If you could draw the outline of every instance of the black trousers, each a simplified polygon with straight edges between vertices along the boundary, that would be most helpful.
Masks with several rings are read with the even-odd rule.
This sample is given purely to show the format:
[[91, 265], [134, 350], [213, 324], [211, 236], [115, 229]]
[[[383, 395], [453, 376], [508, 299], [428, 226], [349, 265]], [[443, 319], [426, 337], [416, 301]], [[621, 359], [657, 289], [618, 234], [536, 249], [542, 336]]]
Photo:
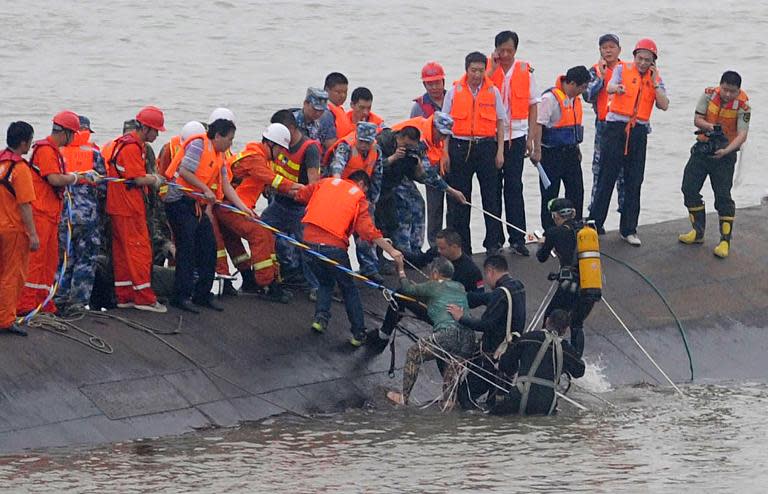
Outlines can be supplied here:
[[719, 159], [692, 152], [684, 170], [682, 185], [685, 206], [690, 208], [704, 205], [701, 190], [708, 175], [715, 198], [715, 208], [720, 216], [731, 217], [735, 216], [735, 204], [731, 196], [731, 191], [737, 155], [736, 151]]
[[599, 228], [603, 227], [610, 205], [613, 190], [619, 173], [623, 171], [625, 186], [625, 197], [620, 220], [620, 233], [624, 236], [636, 234], [640, 210], [641, 187], [644, 177], [648, 128], [644, 125], [639, 124], [631, 129], [629, 137], [627, 154], [625, 156], [625, 145], [627, 141], [627, 135], [625, 131], [626, 123], [620, 122], [607, 122], [604, 133], [601, 150], [601, 161], [599, 177], [591, 212], [591, 217]]
[[583, 330], [583, 325], [585, 320], [589, 315], [595, 303], [593, 298], [581, 296], [578, 290], [574, 293], [569, 290], [563, 290], [559, 286], [546, 309], [543, 318], [543, 327], [546, 327], [546, 319], [554, 310], [559, 309], [564, 310], [570, 313], [571, 343], [579, 358], [582, 356], [585, 344]]
[[576, 212], [576, 220], [582, 220], [584, 194], [583, 177], [581, 167], [581, 153], [578, 145], [549, 148], [542, 148], [541, 164], [550, 180], [551, 184], [549, 188], [545, 189], [540, 179], [539, 184], [541, 196], [541, 218], [542, 228], [546, 229], [555, 226], [548, 208], [549, 200], [559, 197], [561, 182], [565, 188], [565, 197], [573, 202]]
[[[176, 264], [174, 286], [174, 300], [179, 301], [187, 300], [191, 298], [202, 301], [209, 297], [215, 276], [216, 256], [216, 242], [210, 220], [204, 212], [197, 216], [195, 200], [185, 197], [177, 201], [166, 204], [166, 214], [173, 232], [176, 248]], [[198, 281], [193, 280], [196, 271]]]
[[[506, 142], [504, 148], [504, 163], [500, 177], [501, 188], [503, 188], [504, 207], [506, 220], [526, 232], [525, 202], [524, 202], [522, 177], [526, 147], [527, 136], [522, 136]], [[524, 234], [508, 226], [507, 231], [510, 245], [517, 242], [524, 242]]]
[[[476, 173], [480, 184], [482, 204], [483, 209], [497, 216], [501, 216], [500, 171], [495, 166], [495, 157], [498, 143], [493, 139], [487, 139], [480, 141], [469, 141], [452, 138], [449, 145], [450, 171], [446, 177], [446, 182], [452, 187], [462, 192], [468, 200], [472, 201], [472, 192], [473, 178]], [[462, 238], [464, 250], [468, 255], [472, 255], [470, 225], [470, 216], [471, 208], [453, 201], [447, 201], [448, 206], [447, 219], [448, 226], [458, 232]], [[502, 226], [499, 221], [484, 215], [486, 231], [483, 246], [487, 249], [493, 249], [500, 248], [504, 243]]]

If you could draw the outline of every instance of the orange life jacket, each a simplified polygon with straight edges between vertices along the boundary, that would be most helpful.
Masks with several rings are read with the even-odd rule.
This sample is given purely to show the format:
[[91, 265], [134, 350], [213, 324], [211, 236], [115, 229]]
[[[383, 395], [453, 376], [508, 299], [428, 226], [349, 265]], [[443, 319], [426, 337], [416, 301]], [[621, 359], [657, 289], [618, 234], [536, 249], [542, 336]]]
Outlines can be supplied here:
[[370, 177], [373, 173], [375, 164], [378, 158], [378, 153], [375, 141], [370, 150], [364, 159], [357, 149], [356, 144], [357, 141], [356, 132], [354, 132], [337, 141], [326, 153], [326, 165], [330, 164], [333, 153], [342, 142], [348, 144], [350, 148], [350, 154], [349, 159], [345, 167], [342, 171], [342, 178], [346, 179], [354, 172], [358, 170], [364, 170]]
[[237, 184], [235, 191], [245, 205], [252, 209], [254, 208], [265, 187], [269, 185], [277, 189], [284, 179], [283, 175], [276, 173], [271, 185], [247, 173], [242, 171], [239, 165], [240, 161], [247, 157], [256, 155], [261, 156], [268, 165], [274, 167], [269, 158], [269, 149], [266, 144], [254, 141], [246, 144], [245, 148], [240, 152], [231, 156], [228, 160], [228, 165]]
[[313, 193], [306, 207], [306, 213], [302, 220], [303, 223], [312, 224], [328, 232], [341, 239], [348, 240], [357, 217], [360, 200], [365, 197], [364, 192], [353, 182], [339, 178], [325, 178], [318, 182], [317, 187]]
[[[21, 156], [7, 148], [0, 153], [0, 184], [7, 189], [10, 194], [16, 197], [15, 189], [11, 183], [11, 176], [16, 166], [19, 162], [23, 162], [27, 164], [26, 160]], [[9, 163], [7, 169], [3, 164]]]
[[101, 151], [103, 157], [105, 161], [108, 177], [119, 178], [123, 178], [123, 174], [124, 170], [118, 165], [117, 160], [119, 154], [125, 146], [133, 144], [140, 147], [142, 158], [145, 158], [145, 147], [136, 137], [132, 131], [115, 139], [106, 144]]
[[[377, 132], [381, 131], [384, 120], [379, 116], [373, 112], [369, 112], [369, 115], [366, 121], [375, 124], [377, 127]], [[346, 113], [346, 114], [351, 126], [350, 131], [354, 131], [356, 126], [356, 125], [353, 121], [353, 111], [351, 110]], [[337, 135], [340, 138], [345, 136], [337, 134]]]
[[[607, 94], [607, 86], [611, 79], [616, 66], [624, 63], [619, 60], [613, 68], [610, 67], [606, 67], [605, 73], [603, 78], [604, 82], [603, 86], [599, 92], [595, 104], [595, 109], [598, 121], [605, 121], [609, 108], [609, 102], [612, 95]], [[600, 73], [598, 63], [593, 66], [593, 67], [598, 75]]]
[[91, 133], [87, 130], [83, 130], [76, 133], [71, 143], [65, 147], [59, 149], [65, 160], [66, 171], [82, 173], [92, 171], [94, 166], [94, 151], [99, 151], [99, 147], [89, 141]]
[[[738, 130], [737, 126], [739, 110], [749, 111], [748, 95], [742, 90], [740, 90], [738, 97], [731, 102], [724, 105], [721, 99], [719, 87], [705, 88], [705, 92], [709, 97], [707, 112], [705, 118], [707, 122], [720, 125], [729, 142], [733, 141], [737, 134]], [[697, 137], [702, 141], [706, 141], [707, 137], [702, 134]]]
[[225, 165], [225, 153], [216, 151], [213, 146], [213, 142], [203, 133], [192, 136], [183, 143], [182, 147], [176, 154], [165, 172], [166, 179], [172, 179], [179, 185], [193, 189], [196, 187], [189, 183], [178, 173], [178, 169], [185, 155], [186, 149], [194, 140], [203, 140], [203, 150], [200, 156], [199, 163], [194, 175], [204, 184], [209, 187], [215, 195], [217, 200], [223, 199], [223, 183], [221, 170]]
[[651, 77], [650, 70], [641, 75], [637, 69], [635, 63], [623, 63], [621, 84], [623, 84], [625, 90], [623, 94], [615, 93], [612, 96], [609, 108], [609, 112], [628, 117], [633, 121], [638, 120], [649, 121], [656, 101], [654, 82]]
[[[59, 147], [54, 144], [50, 137], [38, 141], [33, 144], [33, 150], [29, 162], [30, 167], [34, 173], [33, 179], [37, 200], [33, 205], [37, 206], [42, 205], [41, 209], [52, 210], [56, 209], [56, 206], [51, 199], [50, 204], [47, 203], [46, 194], [43, 190], [48, 189], [52, 191], [58, 199], [58, 206], [60, 208], [63, 197], [64, 187], [56, 187], [52, 185], [42, 176], [40, 168], [36, 163], [36, 155], [39, 149], [43, 147], [50, 147], [54, 152], [57, 158], [58, 163], [59, 173], [66, 174], [66, 167], [64, 158]], [[40, 203], [46, 202], [45, 205]]]
[[309, 183], [306, 171], [304, 167], [304, 157], [308, 148], [313, 145], [317, 147], [319, 153], [323, 146], [319, 141], [306, 138], [301, 146], [293, 153], [289, 152], [286, 154], [282, 153], [278, 154], [277, 159], [273, 164], [273, 168], [276, 173], [294, 182], [305, 184]]
[[427, 151], [427, 156], [431, 164], [435, 165], [439, 164], [445, 151], [445, 140], [442, 140], [436, 145], [433, 140], [434, 134], [434, 127], [433, 125], [434, 115], [431, 116], [426, 118], [422, 117], [415, 117], [395, 124], [391, 127], [393, 131], [398, 131], [406, 127], [411, 126], [418, 128], [421, 134], [421, 141], [426, 145]]
[[328, 107], [329, 111], [333, 114], [335, 122], [337, 138], [341, 138], [354, 131], [355, 127], [350, 118], [347, 112], [345, 112], [342, 106], [338, 106], [329, 102]]
[[475, 98], [472, 93], [467, 83], [466, 73], [462, 78], [454, 83], [454, 94], [450, 113], [454, 120], [453, 132], [456, 136], [478, 138], [496, 136], [496, 101], [493, 82], [486, 76]]
[[[502, 92], [505, 76], [505, 74], [500, 64], [491, 75], [490, 78], [501, 93], [510, 110], [510, 120], [522, 120], [527, 119], [529, 115], [530, 99], [530, 74], [534, 71], [528, 62], [516, 60], [510, 70], [513, 70], [508, 94]], [[486, 70], [490, 70], [493, 62], [489, 56]]]
[[571, 106], [566, 106], [565, 103], [568, 98], [562, 88], [562, 82], [565, 76], [559, 76], [556, 81], [555, 87], [549, 89], [544, 92], [551, 92], [554, 96], [560, 107], [560, 120], [552, 127], [542, 127], [542, 144], [547, 147], [573, 146], [578, 144], [583, 141], [583, 127], [582, 123], [583, 113], [581, 98], [577, 97], [573, 98]]

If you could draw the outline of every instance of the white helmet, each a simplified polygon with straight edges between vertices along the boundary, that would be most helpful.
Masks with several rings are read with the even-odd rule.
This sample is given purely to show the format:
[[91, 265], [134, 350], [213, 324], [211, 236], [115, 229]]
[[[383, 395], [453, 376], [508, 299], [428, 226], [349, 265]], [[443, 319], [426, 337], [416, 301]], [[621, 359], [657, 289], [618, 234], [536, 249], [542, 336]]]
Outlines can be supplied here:
[[285, 125], [278, 123], [272, 123], [267, 128], [262, 135], [263, 138], [270, 141], [275, 144], [283, 147], [287, 149], [290, 147], [290, 141], [291, 139], [290, 132]]
[[182, 142], [188, 140], [192, 135], [202, 134], [206, 132], [205, 128], [201, 122], [195, 121], [190, 121], [185, 124], [182, 128], [181, 133], [181, 138]]
[[209, 117], [208, 122], [210, 124], [219, 119], [227, 120], [235, 122], [235, 116], [233, 112], [226, 108], [220, 107], [213, 110]]

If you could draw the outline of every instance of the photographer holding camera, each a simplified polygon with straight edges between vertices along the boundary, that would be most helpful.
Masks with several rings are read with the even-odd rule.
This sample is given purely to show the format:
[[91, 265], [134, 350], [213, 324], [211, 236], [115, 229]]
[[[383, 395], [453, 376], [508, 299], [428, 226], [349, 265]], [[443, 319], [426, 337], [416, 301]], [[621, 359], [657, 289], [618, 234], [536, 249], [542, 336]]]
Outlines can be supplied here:
[[728, 257], [735, 210], [735, 204], [731, 196], [734, 172], [738, 151], [747, 139], [751, 112], [747, 95], [741, 88], [741, 76], [733, 71], [725, 71], [722, 76], [718, 87], [705, 89], [696, 106], [694, 124], [700, 130], [696, 130], [697, 140], [691, 150], [691, 155], [685, 167], [681, 189], [684, 195], [684, 203], [688, 210], [693, 229], [689, 232], [678, 237], [680, 242], [689, 245], [703, 243], [705, 230], [706, 214], [704, 203], [700, 191], [708, 175], [715, 197], [715, 208], [718, 212], [721, 238], [713, 253], [720, 258]]

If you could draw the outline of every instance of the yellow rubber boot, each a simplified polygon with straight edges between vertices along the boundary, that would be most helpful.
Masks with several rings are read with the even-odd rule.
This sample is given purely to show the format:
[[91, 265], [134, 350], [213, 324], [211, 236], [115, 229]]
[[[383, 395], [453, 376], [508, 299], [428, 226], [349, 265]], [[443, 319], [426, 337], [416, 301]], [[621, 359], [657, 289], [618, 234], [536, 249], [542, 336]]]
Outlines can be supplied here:
[[704, 237], [706, 218], [706, 214], [704, 205], [693, 207], [689, 208], [689, 219], [692, 225], [692, 230], [687, 233], [679, 235], [678, 238], [679, 242], [689, 245], [703, 243]]
[[734, 217], [727, 217], [721, 216], [719, 219], [720, 224], [721, 240], [712, 253], [719, 258], [726, 258], [729, 254], [731, 237], [732, 233], [732, 228]]

